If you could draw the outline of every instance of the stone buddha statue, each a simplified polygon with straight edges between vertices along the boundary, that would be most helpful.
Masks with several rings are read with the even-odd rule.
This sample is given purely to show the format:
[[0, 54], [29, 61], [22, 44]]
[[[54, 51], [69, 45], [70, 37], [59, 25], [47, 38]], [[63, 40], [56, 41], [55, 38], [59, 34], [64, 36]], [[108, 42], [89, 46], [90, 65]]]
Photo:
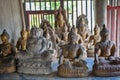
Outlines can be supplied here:
[[100, 29], [97, 23], [94, 28], [94, 35], [91, 35], [89, 39], [89, 44], [87, 52], [88, 53], [88, 57], [93, 57], [94, 55], [94, 49], [96, 48], [94, 48], [97, 42], [100, 42], [101, 38], [100, 33]]
[[9, 73], [17, 71], [16, 70], [15, 59], [14, 55], [15, 57], [15, 48], [9, 41], [9, 35], [6, 30], [4, 30], [0, 37], [1, 37], [2, 44], [0, 44], [0, 73]]
[[[104, 24], [103, 27], [103, 28], [100, 33], [101, 39], [101, 41], [97, 43], [96, 42], [95, 49], [95, 58], [93, 68], [93, 73], [97, 76], [113, 76], [120, 75], [120, 58], [118, 57], [116, 57], [116, 47], [114, 42], [109, 40], [108, 36], [109, 38], [109, 32], [106, 28]], [[100, 49], [100, 53], [99, 51]]]
[[43, 36], [43, 30], [39, 28], [32, 28], [30, 33], [30, 37], [27, 39], [26, 52], [20, 54], [20, 53], [16, 55], [16, 57], [18, 60], [17, 70], [19, 73], [32, 74], [48, 74], [52, 72], [51, 66], [53, 59], [54, 55], [54, 51], [50, 48], [48, 40]]
[[83, 48], [80, 44], [76, 43], [77, 41], [77, 35], [73, 32], [71, 31], [68, 36], [68, 42], [69, 40], [68, 44], [63, 45], [62, 48], [62, 52], [59, 62], [60, 64], [58, 68], [58, 75], [64, 77], [75, 77], [86, 76], [88, 75], [87, 71], [87, 67], [85, 62], [83, 61], [85, 60], [87, 55], [85, 50], [84, 47]]
[[21, 36], [18, 40], [16, 45], [17, 51], [25, 51], [26, 49], [26, 43], [28, 36], [28, 32], [24, 29], [22, 29], [20, 33]]

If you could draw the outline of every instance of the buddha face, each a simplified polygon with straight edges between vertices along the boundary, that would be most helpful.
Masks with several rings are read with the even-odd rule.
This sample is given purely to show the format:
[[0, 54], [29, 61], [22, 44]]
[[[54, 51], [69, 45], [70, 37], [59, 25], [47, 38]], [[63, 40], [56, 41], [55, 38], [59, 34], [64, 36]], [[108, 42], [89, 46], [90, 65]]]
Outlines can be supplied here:
[[4, 43], [8, 42], [8, 38], [5, 36], [1, 36], [1, 39], [3, 43]]
[[21, 31], [21, 36], [23, 39], [27, 39], [27, 33], [28, 32], [24, 31], [22, 33]]
[[78, 29], [76, 28], [72, 28], [72, 30], [73, 32], [78, 33]]
[[80, 27], [81, 31], [85, 31], [85, 26], [83, 25]]
[[107, 33], [101, 34], [101, 40], [104, 41], [108, 40], [109, 36], [109, 32], [105, 32]]
[[98, 28], [94, 28], [94, 32], [96, 35], [99, 31], [99, 29]]
[[73, 33], [71, 34], [69, 34], [68, 39], [70, 43], [76, 43], [77, 39], [77, 36]]

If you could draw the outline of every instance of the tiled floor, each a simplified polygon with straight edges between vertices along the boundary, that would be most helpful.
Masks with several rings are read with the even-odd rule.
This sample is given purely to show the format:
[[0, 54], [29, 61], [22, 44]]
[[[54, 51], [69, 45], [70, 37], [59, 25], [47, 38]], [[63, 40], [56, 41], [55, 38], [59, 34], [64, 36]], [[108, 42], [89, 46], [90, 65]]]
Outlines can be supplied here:
[[[120, 80], [120, 76], [110, 77], [96, 77], [90, 74], [89, 75], [88, 77], [78, 78], [64, 78], [58, 77], [56, 72], [51, 73], [53, 74], [45, 75], [28, 75], [15, 73], [7, 74], [1, 74], [0, 76], [0, 80]], [[93, 60], [93, 58], [89, 58], [85, 61], [87, 61], [87, 64], [89, 68], [89, 72], [93, 71], [92, 70]], [[53, 70], [56, 71], [57, 69], [57, 65], [58, 67], [57, 60], [53, 65]]]

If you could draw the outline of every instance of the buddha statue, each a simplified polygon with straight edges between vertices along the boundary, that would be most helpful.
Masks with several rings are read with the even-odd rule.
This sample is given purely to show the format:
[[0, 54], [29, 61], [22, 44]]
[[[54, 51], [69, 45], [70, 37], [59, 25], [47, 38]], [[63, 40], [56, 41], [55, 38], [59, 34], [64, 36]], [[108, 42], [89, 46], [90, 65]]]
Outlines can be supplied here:
[[94, 28], [94, 35], [91, 35], [89, 39], [89, 44], [87, 52], [88, 53], [88, 57], [93, 57], [94, 55], [94, 48], [97, 42], [100, 42], [101, 38], [100, 33], [100, 29], [97, 23]]
[[77, 25], [76, 26], [78, 30], [78, 34], [82, 37], [84, 47], [86, 47], [86, 50], [88, 48], [89, 38], [91, 34], [90, 30], [89, 29], [88, 24], [87, 17], [84, 16], [86, 15], [80, 15], [77, 19]]
[[35, 27], [31, 29], [30, 36], [27, 40], [26, 47], [26, 52], [22, 53], [18, 53], [16, 56], [17, 60], [18, 58], [17, 72], [27, 74], [48, 74], [52, 72], [51, 66], [53, 59], [55, 56], [54, 57], [54, 53], [53, 49], [50, 48], [48, 40], [43, 36], [43, 30], [39, 28], [35, 28]]
[[56, 13], [54, 14], [56, 14], [55, 21], [56, 30], [58, 30], [58, 31], [63, 29], [63, 27], [66, 23], [66, 11], [60, 7]]
[[68, 41], [68, 35], [69, 31], [68, 33], [68, 27], [65, 25], [63, 29], [62, 35], [62, 39], [60, 40], [63, 40], [66, 44]]
[[77, 43], [83, 44], [81, 43], [83, 43], [83, 39], [82, 38], [78, 33], [78, 30], [73, 24], [73, 28], [72, 26], [71, 31], [75, 33], [77, 36]]
[[12, 44], [12, 43], [9, 42], [9, 35], [6, 30], [4, 30], [0, 37], [1, 37], [2, 44], [0, 44], [0, 73], [9, 73], [17, 71], [16, 70], [15, 57], [14, 58], [15, 54], [15, 48]]
[[87, 55], [85, 50], [83, 46], [77, 43], [76, 44], [77, 39], [77, 35], [73, 32], [71, 31], [68, 36], [68, 42], [69, 40], [68, 44], [63, 45], [62, 48], [62, 53], [59, 60], [60, 65], [58, 67], [58, 75], [62, 77], [76, 77], [87, 76], [88, 74], [88, 69], [84, 60], [85, 60]]
[[28, 34], [26, 30], [24, 29], [22, 29], [20, 33], [21, 36], [18, 40], [16, 45], [17, 51], [25, 51], [26, 49], [26, 42], [28, 37], [27, 36]]
[[[120, 75], [120, 58], [115, 56], [116, 54], [116, 47], [114, 42], [109, 40], [109, 32], [106, 28], [104, 24], [103, 27], [103, 28], [100, 33], [101, 38], [100, 42], [96, 43], [95, 48], [95, 58], [93, 68], [93, 73], [97, 76], [113, 76]], [[100, 49], [100, 53], [99, 51]]]

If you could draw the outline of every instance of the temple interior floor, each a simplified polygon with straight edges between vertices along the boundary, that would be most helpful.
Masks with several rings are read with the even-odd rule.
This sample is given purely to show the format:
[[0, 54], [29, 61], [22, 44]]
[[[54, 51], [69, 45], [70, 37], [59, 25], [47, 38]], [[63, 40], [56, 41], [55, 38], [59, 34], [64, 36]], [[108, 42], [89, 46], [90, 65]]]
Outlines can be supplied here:
[[58, 64], [57, 62], [59, 61], [55, 61], [52, 66], [52, 69], [54, 72], [48, 75], [35, 75], [21, 74], [16, 73], [4, 74], [0, 74], [0, 80], [120, 80], [120, 76], [110, 77], [97, 77], [93, 76], [92, 72], [91, 74], [92, 68], [92, 66], [94, 62], [94, 59], [92, 58], [87, 58], [86, 62], [87, 60], [87, 65], [89, 69], [89, 76], [88, 77], [76, 78], [62, 78], [56, 75], [58, 74], [56, 72]]

